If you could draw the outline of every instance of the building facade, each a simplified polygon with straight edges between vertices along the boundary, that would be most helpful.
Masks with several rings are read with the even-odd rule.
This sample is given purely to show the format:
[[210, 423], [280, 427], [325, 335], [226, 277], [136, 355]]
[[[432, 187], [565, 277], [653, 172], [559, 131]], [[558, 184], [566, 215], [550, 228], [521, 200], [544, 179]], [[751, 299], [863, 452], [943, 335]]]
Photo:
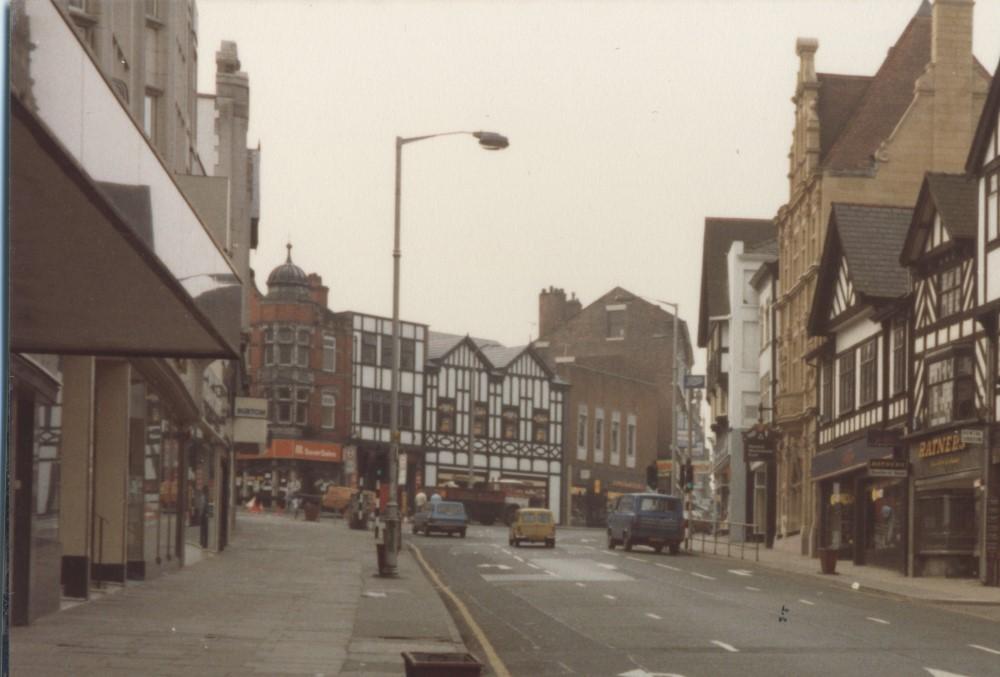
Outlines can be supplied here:
[[[222, 455], [200, 470], [194, 458], [226, 445], [232, 372], [216, 360], [237, 361], [241, 353], [242, 278], [198, 211], [193, 209], [177, 177], [179, 171], [194, 171], [193, 118], [196, 13], [192, 3], [39, 2], [12, 6], [11, 169], [11, 364], [15, 365], [9, 473], [17, 479], [12, 499], [11, 582], [13, 623], [26, 623], [59, 608], [60, 597], [88, 598], [92, 583], [117, 584], [150, 577], [192, 560], [201, 545], [218, 549], [225, 544], [228, 497]], [[146, 124], [147, 93], [158, 90], [177, 106], [178, 118], [151, 134]]]
[[317, 274], [308, 275], [292, 261], [290, 243], [286, 262], [275, 268], [267, 278], [267, 295], [254, 294], [250, 309], [252, 334], [249, 355], [252, 395], [267, 400], [269, 443], [264, 453], [243, 453], [238, 456], [237, 486], [240, 499], [246, 501], [258, 494], [265, 505], [281, 505], [291, 485], [303, 499], [319, 500], [328, 485], [349, 485], [353, 479], [345, 469], [345, 457], [353, 453], [349, 444], [351, 420], [351, 363], [353, 332], [349, 318], [332, 313], [328, 308], [328, 289]]
[[[714, 435], [714, 473], [717, 487], [716, 512], [719, 518], [738, 524], [753, 524], [755, 490], [749, 462], [743, 450], [743, 434], [761, 418], [759, 365], [761, 332], [757, 293], [751, 281], [762, 264], [776, 259], [773, 222], [766, 220], [708, 218], [705, 222], [699, 316], [698, 344], [707, 350], [706, 398], [711, 412], [711, 429]], [[748, 535], [743, 527], [730, 527], [733, 536], [742, 540]], [[763, 534], [763, 522], [755, 530]]]
[[778, 511], [789, 533], [801, 533], [803, 553], [812, 553], [817, 542], [818, 498], [806, 480], [815, 451], [817, 408], [816, 371], [807, 364], [806, 357], [819, 347], [820, 339], [808, 335], [807, 324], [831, 203], [844, 202], [883, 205], [911, 204], [926, 171], [961, 171], [989, 82], [989, 74], [972, 56], [972, 0], [941, 0], [921, 5], [873, 77], [817, 73], [815, 60], [818, 44], [814, 39], [799, 38], [796, 49], [800, 61], [794, 102], [795, 117], [789, 161], [789, 199], [777, 212], [780, 269], [778, 301], [780, 343], [776, 400], [777, 422], [783, 432], [779, 456]]
[[[656, 423], [656, 456], [667, 469], [675, 443], [675, 416], [686, 400], [682, 391], [683, 378], [690, 370], [693, 358], [686, 322], [678, 318], [676, 342], [674, 335], [675, 317], [653, 303], [617, 286], [584, 308], [576, 298], [566, 299], [564, 290], [553, 288], [542, 291], [539, 297], [539, 319], [540, 335], [533, 345], [544, 358], [550, 369], [556, 369], [556, 358], [586, 359], [588, 365], [601, 370], [656, 385], [657, 392]], [[660, 487], [665, 489], [678, 481], [675, 473], [671, 479], [668, 469]], [[644, 468], [636, 468], [635, 481], [645, 483]], [[576, 452], [570, 448], [566, 453], [568, 459]], [[677, 347], [677, 361], [673, 360], [675, 342]]]
[[558, 522], [562, 515], [563, 425], [567, 386], [545, 364], [530, 346], [507, 348], [494, 342], [431, 332], [428, 346], [424, 398], [425, 407], [424, 454], [412, 464], [412, 487], [420, 489], [459, 483], [469, 486], [482, 482], [493, 484], [505, 481], [517, 481], [520, 491], [552, 510]]
[[819, 412], [817, 451], [812, 460], [810, 478], [819, 501], [819, 547], [836, 550], [840, 556], [857, 564], [873, 564], [905, 572], [908, 538], [909, 492], [903, 439], [909, 410], [909, 274], [896, 261], [911, 221], [913, 209], [835, 203], [832, 207], [809, 322], [809, 334], [826, 340], [813, 356], [819, 376], [817, 381]]

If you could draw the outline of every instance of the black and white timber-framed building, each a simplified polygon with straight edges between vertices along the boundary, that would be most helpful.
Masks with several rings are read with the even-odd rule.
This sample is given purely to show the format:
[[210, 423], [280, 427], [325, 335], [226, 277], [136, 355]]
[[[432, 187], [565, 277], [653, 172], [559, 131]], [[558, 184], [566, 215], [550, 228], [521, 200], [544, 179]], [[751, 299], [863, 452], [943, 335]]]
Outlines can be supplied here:
[[[507, 348], [494, 342], [449, 334], [430, 332], [425, 380], [424, 460], [418, 487], [435, 487], [450, 482], [467, 483], [471, 471], [473, 482], [495, 482], [501, 480], [518, 480], [530, 486], [559, 520], [562, 488], [562, 450], [564, 411], [568, 385], [552, 372], [530, 346]], [[472, 448], [470, 468], [470, 440]]]

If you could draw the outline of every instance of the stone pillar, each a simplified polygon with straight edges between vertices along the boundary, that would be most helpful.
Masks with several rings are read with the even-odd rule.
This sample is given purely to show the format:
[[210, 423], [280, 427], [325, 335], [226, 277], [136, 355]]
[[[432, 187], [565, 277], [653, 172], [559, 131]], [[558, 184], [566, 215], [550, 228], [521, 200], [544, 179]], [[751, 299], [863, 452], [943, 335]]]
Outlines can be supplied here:
[[85, 598], [89, 597], [89, 584], [92, 559], [91, 549], [92, 501], [94, 456], [95, 358], [87, 356], [67, 356], [62, 358], [63, 388], [62, 425], [60, 455], [60, 498], [59, 533], [63, 551], [61, 581], [64, 595], [68, 597]]
[[95, 429], [92, 540], [92, 579], [125, 583], [126, 560], [127, 493], [129, 446], [130, 364], [122, 361], [98, 360], [95, 372]]

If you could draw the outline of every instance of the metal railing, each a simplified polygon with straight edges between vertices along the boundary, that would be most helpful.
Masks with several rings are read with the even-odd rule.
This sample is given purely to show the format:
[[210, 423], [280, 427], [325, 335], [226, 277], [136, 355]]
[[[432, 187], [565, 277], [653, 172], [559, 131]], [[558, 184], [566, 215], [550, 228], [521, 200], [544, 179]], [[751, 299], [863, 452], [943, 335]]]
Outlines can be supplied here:
[[[688, 522], [687, 551], [697, 551], [696, 540], [700, 542], [700, 552], [705, 553], [710, 541], [712, 554], [720, 554], [720, 545], [725, 545], [725, 556], [733, 557], [732, 551], [738, 546], [740, 560], [745, 559], [746, 550], [752, 546], [755, 561], [759, 561], [759, 553], [760, 539], [756, 533], [756, 525], [752, 523], [743, 523], [724, 520], [710, 520], [690, 519]], [[743, 538], [738, 543], [733, 543], [732, 536], [734, 528], [742, 531]]]

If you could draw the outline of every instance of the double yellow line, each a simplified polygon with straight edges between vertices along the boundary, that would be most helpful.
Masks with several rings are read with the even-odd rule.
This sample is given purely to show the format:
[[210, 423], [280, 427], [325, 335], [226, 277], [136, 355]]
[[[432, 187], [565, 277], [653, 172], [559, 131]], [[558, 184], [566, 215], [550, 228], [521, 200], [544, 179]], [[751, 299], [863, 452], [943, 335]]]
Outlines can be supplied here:
[[432, 569], [423, 556], [418, 546], [410, 543], [409, 547], [414, 554], [423, 569], [433, 582], [454, 604], [461, 614], [465, 623], [469, 626], [486, 655], [487, 660], [492, 670], [497, 677], [512, 677], [481, 628], [476, 622], [466, 606], [440, 579], [436, 572]]

